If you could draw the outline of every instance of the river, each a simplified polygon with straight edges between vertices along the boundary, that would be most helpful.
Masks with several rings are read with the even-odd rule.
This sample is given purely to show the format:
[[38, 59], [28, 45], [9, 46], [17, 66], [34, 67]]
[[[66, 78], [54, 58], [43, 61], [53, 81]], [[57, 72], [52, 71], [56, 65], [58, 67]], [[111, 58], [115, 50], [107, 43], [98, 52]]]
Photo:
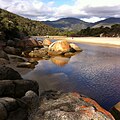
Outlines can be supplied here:
[[78, 44], [83, 50], [84, 51], [75, 55], [70, 58], [58, 57], [53, 58], [49, 60], [40, 60], [39, 62], [33, 70], [27, 74], [22, 77], [26, 79], [36, 80], [39, 84], [41, 93], [44, 90], [49, 90], [51, 89], [56, 90], [67, 91], [71, 91], [75, 92], [76, 91], [80, 93], [90, 97], [97, 101], [100, 105], [106, 109], [109, 109], [118, 102], [120, 101], [120, 48], [110, 47], [101, 46], [97, 45], [82, 44]]

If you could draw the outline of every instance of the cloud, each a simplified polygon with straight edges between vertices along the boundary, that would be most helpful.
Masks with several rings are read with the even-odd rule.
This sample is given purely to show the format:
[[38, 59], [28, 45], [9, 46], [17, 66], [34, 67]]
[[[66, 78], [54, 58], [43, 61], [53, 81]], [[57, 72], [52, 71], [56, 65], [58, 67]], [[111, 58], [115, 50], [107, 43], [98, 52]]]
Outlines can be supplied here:
[[0, 0], [0, 8], [2, 8], [14, 13], [18, 14], [31, 19], [42, 20], [53, 20], [58, 19], [64, 17], [74, 17], [82, 19], [86, 21], [93, 22], [109, 17], [120, 17], [120, 0], [103, 0], [105, 1], [97, 0], [71, 0], [74, 2], [73, 5], [65, 4], [58, 6], [55, 2], [55, 0], [51, 1], [52, 0], [46, 0], [51, 2], [44, 2], [44, 0]]

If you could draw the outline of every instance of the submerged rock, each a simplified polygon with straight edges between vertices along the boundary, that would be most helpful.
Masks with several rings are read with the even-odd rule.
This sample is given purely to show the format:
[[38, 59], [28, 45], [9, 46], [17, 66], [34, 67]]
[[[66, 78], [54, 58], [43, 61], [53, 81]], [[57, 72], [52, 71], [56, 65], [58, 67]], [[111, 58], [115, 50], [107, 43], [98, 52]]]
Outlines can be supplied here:
[[41, 104], [38, 110], [38, 111], [35, 116], [34, 120], [68, 120], [115, 120], [112, 115], [101, 107], [93, 100], [89, 98], [82, 96], [77, 93], [64, 93], [52, 92], [52, 91], [41, 95]]

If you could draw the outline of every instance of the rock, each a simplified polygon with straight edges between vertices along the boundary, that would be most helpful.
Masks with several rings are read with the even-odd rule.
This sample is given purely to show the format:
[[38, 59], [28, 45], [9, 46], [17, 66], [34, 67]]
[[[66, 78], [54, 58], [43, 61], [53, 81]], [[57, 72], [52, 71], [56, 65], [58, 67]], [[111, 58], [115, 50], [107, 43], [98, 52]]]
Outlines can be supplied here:
[[9, 55], [10, 61], [11, 62], [16, 62], [14, 63], [21, 62], [27, 62], [28, 60], [26, 58], [15, 55]]
[[30, 57], [36, 58], [40, 58], [45, 57], [48, 53], [48, 49], [46, 48], [42, 48], [42, 49], [31, 51], [29, 54]]
[[31, 68], [31, 65], [33, 65], [29, 62], [23, 62], [21, 63], [20, 63], [16, 66], [18, 67], [27, 68]]
[[59, 66], [63, 66], [67, 64], [68, 64], [68, 63], [70, 59], [70, 58], [59, 56], [54, 56], [56, 57], [52, 57], [50, 60], [55, 64]]
[[70, 47], [76, 51], [81, 52], [82, 50], [80, 47], [73, 43], [70, 43]]
[[4, 50], [7, 54], [11, 54], [15, 55], [16, 53], [16, 49], [14, 47], [6, 46], [4, 49]]
[[45, 39], [44, 41], [43, 39], [43, 46], [50, 46], [51, 42], [52, 43], [49, 39]]
[[15, 47], [15, 42], [12, 40], [8, 40], [7, 42], [7, 46], [14, 47]]
[[118, 102], [110, 111], [115, 118], [115, 120], [119, 120], [120, 118], [120, 102]]
[[19, 108], [14, 111], [10, 112], [9, 116], [8, 116], [7, 120], [28, 120], [28, 114], [27, 109], [23, 108]]
[[35, 92], [37, 95], [38, 93], [38, 91], [39, 87], [37, 82], [36, 81], [28, 80], [0, 80], [0, 97], [8, 97], [19, 98], [24, 96], [27, 91], [31, 90]]
[[2, 66], [1, 68], [0, 66], [0, 80], [11, 80], [22, 79], [21, 75], [16, 71], [13, 69], [9, 67]]
[[0, 103], [2, 103], [5, 107], [7, 111], [8, 112], [15, 111], [19, 106], [16, 99], [8, 97], [2, 97], [4, 98], [0, 98]]
[[0, 50], [0, 58], [2, 58], [8, 60], [9, 60], [9, 58], [7, 54], [2, 50]]
[[6, 120], [7, 118], [7, 112], [3, 104], [0, 103], [0, 120]]
[[0, 80], [0, 97], [14, 97], [15, 93], [15, 84], [12, 84], [14, 83], [10, 80]]
[[[48, 91], [46, 96], [46, 94], [42, 94], [41, 99], [41, 103], [37, 113], [36, 114], [34, 120], [40, 120], [38, 119], [45, 120], [115, 120], [111, 114], [102, 108], [93, 100], [89, 98], [82, 96], [77, 93], [65, 93], [49, 92], [48, 94]], [[48, 96], [50, 97], [45, 97]], [[50, 95], [51, 94], [53, 95]], [[56, 96], [58, 97], [55, 97]]]
[[39, 47], [39, 48], [43, 47], [42, 43], [32, 38], [26, 38], [28, 39], [21, 40], [16, 43], [16, 47], [25, 48], [32, 47], [30, 48]]
[[77, 53], [71, 52], [67, 52], [63, 55], [66, 57], [70, 57], [76, 54]]
[[55, 52], [56, 52], [60, 53], [58, 52], [63, 53], [71, 51], [70, 50], [70, 46], [68, 42], [64, 40], [65, 41], [57, 41], [52, 43], [49, 47], [49, 51], [52, 52], [50, 51]]
[[54, 56], [63, 55], [66, 54], [60, 51], [48, 51], [48, 55], [50, 56]]
[[3, 58], [0, 58], [0, 65], [5, 65], [11, 63], [9, 61]]
[[21, 100], [22, 100], [27, 104], [29, 109], [32, 110], [36, 109], [37, 107], [38, 109], [39, 103], [39, 96], [34, 92], [30, 90], [26, 92], [24, 97], [21, 98]]
[[15, 97], [21, 98], [20, 97], [24, 96], [27, 91], [31, 90], [34, 91], [38, 96], [39, 92], [38, 91], [39, 87], [38, 83], [36, 81], [28, 80], [14, 80], [13, 82], [15, 85]]

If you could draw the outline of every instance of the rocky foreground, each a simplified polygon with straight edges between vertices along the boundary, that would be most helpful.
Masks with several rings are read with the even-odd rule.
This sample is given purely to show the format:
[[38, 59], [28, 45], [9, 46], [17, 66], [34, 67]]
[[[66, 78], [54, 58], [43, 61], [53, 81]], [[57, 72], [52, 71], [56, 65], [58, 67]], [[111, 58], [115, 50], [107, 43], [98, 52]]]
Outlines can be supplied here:
[[8, 67], [0, 67], [0, 116], [0, 120], [114, 120], [113, 116], [108, 112], [102, 108], [93, 100], [87, 97], [80, 95], [77, 93], [63, 93], [54, 91], [50, 91], [42, 93], [39, 98], [38, 90], [39, 88], [37, 82], [29, 80], [23, 80], [18, 72]]
[[[33, 68], [37, 63], [37, 61], [32, 61], [22, 57], [15, 55], [20, 55], [31, 58], [43, 58], [48, 59], [53, 56], [56, 56], [61, 55], [66, 57], [70, 57], [76, 53], [74, 52], [82, 51], [79, 47], [72, 43], [73, 44], [71, 44], [66, 41], [57, 41], [53, 43], [49, 40], [44, 40], [42, 43], [35, 40], [30, 40], [28, 41], [24, 40], [22, 41], [18, 41], [19, 44], [16, 44], [15, 41], [8, 41], [6, 45], [5, 46], [1, 46], [0, 55], [0, 120], [116, 120], [114, 119], [119, 120], [120, 116], [120, 110], [119, 103], [114, 107], [111, 109], [111, 113], [107, 111], [101, 107], [93, 100], [85, 96], [81, 95], [77, 93], [62, 93], [58, 91], [47, 91], [43, 92], [39, 97], [39, 87], [37, 82], [29, 80], [24, 80], [16, 69], [20, 67]], [[10, 65], [8, 64], [12, 64], [14, 63], [16, 65], [15, 70], [10, 67], [6, 67]], [[115, 117], [115, 118], [110, 114], [112, 113]]]

